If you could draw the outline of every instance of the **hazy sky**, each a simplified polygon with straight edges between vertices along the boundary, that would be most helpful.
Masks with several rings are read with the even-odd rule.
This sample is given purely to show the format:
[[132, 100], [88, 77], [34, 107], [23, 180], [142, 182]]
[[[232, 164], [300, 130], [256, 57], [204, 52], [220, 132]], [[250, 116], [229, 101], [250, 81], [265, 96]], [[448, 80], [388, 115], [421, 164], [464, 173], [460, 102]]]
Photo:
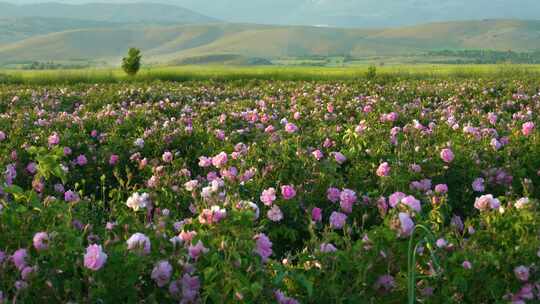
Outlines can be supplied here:
[[59, 2], [72, 4], [94, 2], [118, 3], [127, 2], [158, 2], [182, 6], [224, 21], [279, 24], [301, 24], [374, 27], [408, 25], [436, 21], [499, 18], [539, 19], [540, 5], [540, 0], [180, 0], [158, 1], [118, 0], [99, 1], [77, 0], [7, 0], [8, 2], [20, 4], [42, 2]]

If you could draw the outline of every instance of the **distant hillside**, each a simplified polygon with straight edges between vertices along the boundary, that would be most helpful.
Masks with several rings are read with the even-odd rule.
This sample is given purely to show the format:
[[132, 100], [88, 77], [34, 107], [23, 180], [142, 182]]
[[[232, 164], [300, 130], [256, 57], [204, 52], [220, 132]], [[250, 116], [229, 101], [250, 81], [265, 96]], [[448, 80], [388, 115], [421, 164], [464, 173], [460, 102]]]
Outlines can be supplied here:
[[[228, 22], [291, 25], [326, 25], [336, 27], [357, 27], [368, 28], [397, 27], [431, 22], [493, 19], [537, 19], [540, 8], [540, 1], [536, 0], [48, 0], [51, 1], [76, 4], [94, 2], [121, 3], [152, 2], [158, 2], [181, 6]], [[42, 2], [47, 0], [0, 0], [15, 3], [29, 3]]]
[[103, 3], [94, 3], [78, 5], [55, 3], [46, 3], [22, 5], [16, 5], [4, 2], [0, 2], [0, 18], [27, 17], [64, 18], [122, 23], [143, 23], [166, 24], [196, 24], [216, 22], [217, 20], [178, 6], [172, 5], [153, 3], [129, 3], [125, 4]]
[[237, 58], [230, 55], [241, 56], [247, 63], [252, 59], [271, 59], [293, 57], [326, 56], [348, 56], [353, 58], [417, 55], [436, 50], [488, 49], [498, 51], [512, 50], [522, 52], [540, 50], [540, 21], [496, 20], [447, 22], [389, 29], [353, 29], [295, 26], [277, 26], [242, 24], [220, 24], [165, 26], [93, 28], [64, 31], [37, 36], [13, 43], [0, 44], [0, 63], [8, 63], [26, 61], [65, 60], [69, 59], [88, 60], [104, 60], [116, 65], [128, 47], [135, 46], [142, 49], [146, 63], [184, 63], [204, 60], [213, 62], [218, 58]]
[[121, 25], [119, 24], [109, 22], [86, 20], [82, 20], [63, 18], [24, 17], [11, 17], [7, 18], [0, 18], [0, 44], [22, 40], [30, 37], [76, 29], [103, 28], [113, 28]]

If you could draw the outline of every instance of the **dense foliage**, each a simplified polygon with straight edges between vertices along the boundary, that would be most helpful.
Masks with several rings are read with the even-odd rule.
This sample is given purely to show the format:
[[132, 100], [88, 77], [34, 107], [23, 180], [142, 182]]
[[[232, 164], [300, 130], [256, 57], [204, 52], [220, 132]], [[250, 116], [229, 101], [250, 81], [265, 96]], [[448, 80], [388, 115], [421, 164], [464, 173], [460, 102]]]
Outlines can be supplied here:
[[139, 49], [135, 48], [129, 48], [127, 56], [122, 59], [122, 68], [127, 75], [131, 76], [135, 76], [138, 72], [141, 66], [141, 61], [142, 57], [141, 52]]
[[87, 303], [231, 303], [406, 303], [408, 298], [425, 303], [460, 303], [533, 302], [539, 300], [540, 224], [537, 199], [540, 195], [540, 135], [537, 130], [540, 96], [536, 79], [504, 79], [496, 80], [461, 80], [403, 81], [380, 84], [364, 81], [355, 82], [253, 81], [78, 85], [49, 87], [5, 85], [0, 87], [0, 164], [3, 168], [0, 208], [0, 302]]
[[443, 50], [439, 51], [429, 51], [426, 55], [430, 56], [445, 57], [445, 59], [437, 60], [438, 63], [461, 64], [498, 64], [503, 63], [526, 64], [536, 64], [540, 63], [540, 51], [526, 52], [517, 52], [510, 50], [506, 51], [486, 50]]

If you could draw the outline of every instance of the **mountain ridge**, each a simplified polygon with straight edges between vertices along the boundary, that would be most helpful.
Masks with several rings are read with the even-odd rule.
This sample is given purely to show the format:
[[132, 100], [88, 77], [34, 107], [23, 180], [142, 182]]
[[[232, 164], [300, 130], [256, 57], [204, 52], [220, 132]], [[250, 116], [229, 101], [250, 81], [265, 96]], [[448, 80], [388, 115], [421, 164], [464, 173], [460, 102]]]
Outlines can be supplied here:
[[195, 25], [139, 26], [116, 26], [96, 28], [73, 29], [31, 37], [16, 42], [0, 44], [0, 64], [34, 61], [52, 61], [69, 59], [102, 60], [116, 65], [127, 49], [132, 46], [141, 48], [146, 62], [154, 64], [173, 64], [185, 62], [202, 56], [231, 58], [235, 56], [272, 60], [281, 58], [346, 56], [356, 58], [418, 55], [435, 50], [450, 49], [486, 49], [500, 51], [512, 50], [522, 52], [540, 50], [540, 20], [500, 20], [491, 20], [455, 22], [441, 22], [407, 27], [376, 29], [356, 29], [321, 27], [216, 23]]
[[219, 20], [176, 5], [171, 5], [159, 3], [99, 3], [77, 4], [66, 4], [55, 2], [51, 2], [35, 4], [22, 4], [16, 5], [6, 2], [0, 2], [0, 18], [27, 17], [54, 18], [64, 18], [91, 21], [119, 23], [144, 23], [167, 24], [200, 24], [220, 21]]

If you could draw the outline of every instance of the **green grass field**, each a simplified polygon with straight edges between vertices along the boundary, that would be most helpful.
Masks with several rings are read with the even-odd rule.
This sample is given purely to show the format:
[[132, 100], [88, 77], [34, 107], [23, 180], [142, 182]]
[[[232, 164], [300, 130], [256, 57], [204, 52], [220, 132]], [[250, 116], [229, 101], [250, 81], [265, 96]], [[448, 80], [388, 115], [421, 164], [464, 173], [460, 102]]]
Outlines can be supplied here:
[[[38, 71], [0, 70], [0, 83], [19, 84], [63, 84], [86, 83], [110, 83], [126, 81], [134, 82], [163, 81], [215, 80], [236, 80], [249, 79], [272, 80], [345, 80], [366, 79], [368, 66], [362, 66], [345, 68], [329, 67], [277, 67], [273, 66], [253, 67], [207, 66], [193, 66], [150, 68], [142, 69], [136, 77], [128, 77], [119, 69], [50, 70]], [[476, 78], [515, 77], [521, 75], [527, 75], [540, 76], [540, 65], [398, 65], [377, 67], [377, 78], [381, 80], [390, 79], [419, 79], [442, 78]]]

